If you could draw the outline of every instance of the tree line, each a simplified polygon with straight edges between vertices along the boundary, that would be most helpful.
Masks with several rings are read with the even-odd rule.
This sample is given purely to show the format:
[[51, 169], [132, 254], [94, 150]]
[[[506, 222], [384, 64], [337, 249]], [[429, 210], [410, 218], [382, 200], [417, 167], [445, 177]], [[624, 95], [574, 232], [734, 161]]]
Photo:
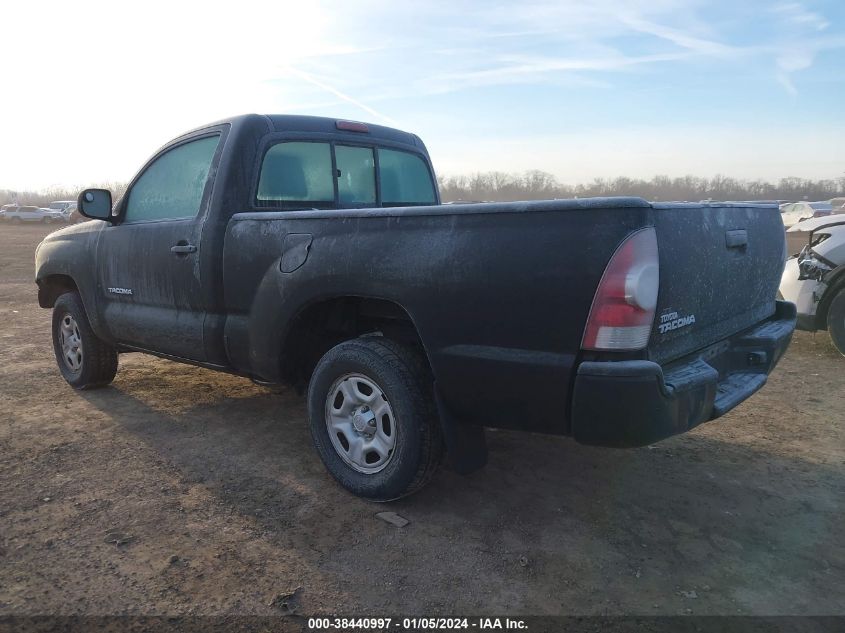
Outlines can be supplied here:
[[[501, 201], [606, 196], [636, 196], [655, 201], [746, 200], [824, 200], [845, 195], [845, 178], [815, 180], [791, 177], [772, 182], [757, 180], [752, 181], [717, 175], [710, 178], [692, 176], [672, 177], [659, 175], [648, 180], [619, 177], [611, 179], [597, 178], [588, 184], [569, 185], [560, 183], [552, 174], [537, 170], [532, 170], [520, 174], [495, 171], [453, 176], [440, 176], [438, 180], [442, 201]], [[54, 200], [74, 200], [84, 187], [73, 188], [53, 187], [36, 191], [17, 191], [0, 189], [0, 204], [14, 203], [39, 206], [45, 206]], [[126, 183], [102, 183], [92, 186], [111, 190], [115, 200], [122, 196], [126, 189]]]
[[610, 196], [636, 196], [654, 201], [753, 200], [817, 201], [845, 195], [845, 177], [825, 180], [814, 180], [791, 177], [772, 182], [758, 180], [750, 181], [719, 175], [709, 178], [686, 176], [672, 178], [664, 175], [655, 176], [649, 180], [620, 177], [611, 179], [597, 178], [588, 184], [569, 185], [560, 183], [553, 175], [543, 171], [533, 170], [521, 174], [498, 172], [487, 172], [455, 176], [439, 176], [438, 181], [443, 201], [509, 201], [539, 199]]

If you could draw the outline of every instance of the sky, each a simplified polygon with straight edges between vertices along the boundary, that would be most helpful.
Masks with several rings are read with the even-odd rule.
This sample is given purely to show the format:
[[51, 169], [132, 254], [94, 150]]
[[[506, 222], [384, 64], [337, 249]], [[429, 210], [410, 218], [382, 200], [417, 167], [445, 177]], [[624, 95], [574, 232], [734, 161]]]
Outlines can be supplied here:
[[129, 180], [156, 148], [185, 131], [214, 120], [248, 112], [312, 114], [384, 124], [417, 133], [426, 143], [438, 174], [453, 175], [492, 170], [514, 172], [540, 168], [568, 185], [617, 176], [640, 177], [720, 174], [748, 179], [839, 178], [845, 173], [845, 0], [785, 1], [608, 0], [540, 2], [404, 1], [396, 0], [235, 2], [31, 1], [0, 4], [2, 98], [0, 102], [0, 188], [19, 190]]

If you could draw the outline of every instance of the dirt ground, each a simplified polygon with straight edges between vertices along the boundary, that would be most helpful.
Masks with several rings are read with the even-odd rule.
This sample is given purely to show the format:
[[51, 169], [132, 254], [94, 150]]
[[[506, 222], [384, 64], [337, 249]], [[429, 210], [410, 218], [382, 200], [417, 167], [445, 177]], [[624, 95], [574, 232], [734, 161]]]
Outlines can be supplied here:
[[[845, 513], [845, 364], [824, 335], [799, 334], [765, 389], [721, 420], [654, 446], [630, 451], [582, 447], [568, 439], [507, 432], [489, 432], [490, 463], [483, 471], [464, 477], [444, 469], [422, 493], [385, 507], [351, 497], [331, 480], [310, 445], [303, 398], [292, 393], [277, 395], [246, 380], [137, 354], [121, 355], [119, 373], [111, 388], [77, 394], [59, 376], [50, 345], [50, 313], [37, 307], [32, 251], [48, 228], [0, 226], [0, 469], [0, 614], [278, 614], [287, 609], [303, 614], [338, 612], [350, 614], [845, 614]], [[387, 508], [411, 522], [399, 529], [374, 516]]]

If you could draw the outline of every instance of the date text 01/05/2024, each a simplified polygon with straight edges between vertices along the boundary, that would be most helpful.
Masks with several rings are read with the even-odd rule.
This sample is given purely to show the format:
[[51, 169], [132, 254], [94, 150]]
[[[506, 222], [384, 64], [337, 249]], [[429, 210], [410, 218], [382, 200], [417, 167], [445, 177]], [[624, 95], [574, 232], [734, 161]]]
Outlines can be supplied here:
[[402, 631], [467, 629], [490, 630], [522, 630], [527, 628], [525, 621], [517, 618], [484, 617], [476, 618], [435, 618], [416, 617], [410, 618], [308, 618], [308, 631], [333, 630], [370, 630], [377, 631], [398, 630]]

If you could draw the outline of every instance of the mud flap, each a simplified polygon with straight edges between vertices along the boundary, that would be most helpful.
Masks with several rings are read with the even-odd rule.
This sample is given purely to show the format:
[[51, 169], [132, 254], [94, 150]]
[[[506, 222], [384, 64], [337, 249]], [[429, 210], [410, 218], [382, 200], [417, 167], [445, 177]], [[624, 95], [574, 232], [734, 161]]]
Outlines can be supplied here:
[[480, 469], [486, 465], [488, 454], [484, 427], [464, 424], [457, 420], [449, 411], [443, 402], [435, 384], [434, 394], [442, 430], [448, 453], [448, 461], [452, 468], [460, 474], [465, 475]]

